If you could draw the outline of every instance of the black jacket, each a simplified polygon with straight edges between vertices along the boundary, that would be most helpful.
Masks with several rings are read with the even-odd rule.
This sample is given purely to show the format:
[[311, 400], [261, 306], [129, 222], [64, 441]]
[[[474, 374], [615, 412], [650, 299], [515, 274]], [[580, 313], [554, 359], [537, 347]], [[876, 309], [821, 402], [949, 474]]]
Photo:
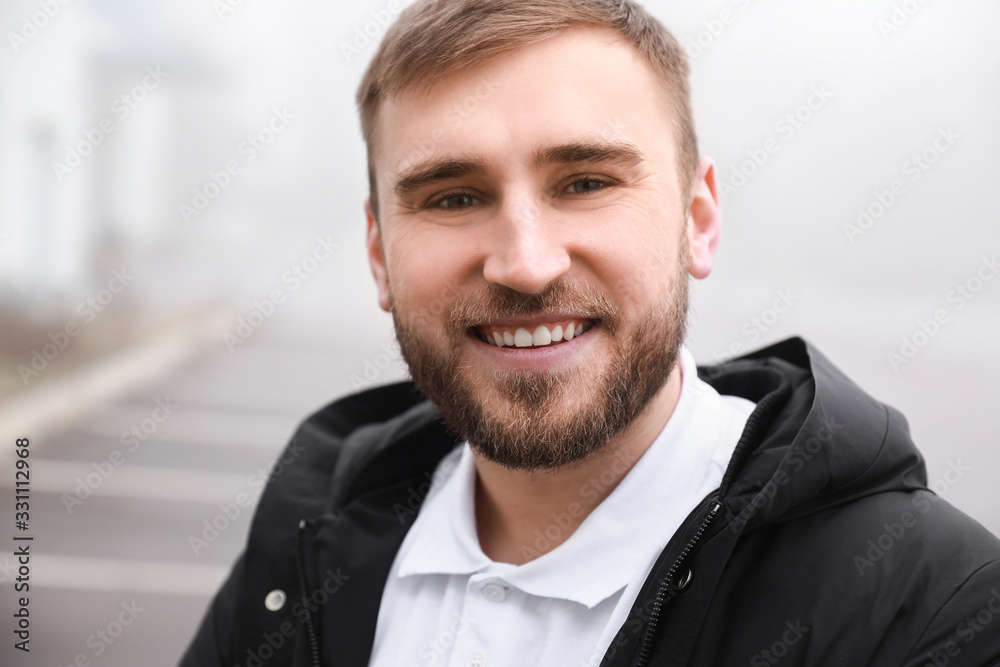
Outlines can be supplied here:
[[[742, 396], [756, 403], [719, 489], [706, 497], [664, 548], [624, 625], [601, 663], [602, 667], [689, 665], [827, 665], [899, 667], [1000, 665], [1000, 540], [928, 490], [924, 461], [910, 440], [904, 416], [866, 395], [808, 343], [794, 338], [723, 365], [699, 368], [699, 375], [721, 393]], [[319, 411], [301, 426], [272, 475], [255, 516], [245, 552], [212, 603], [181, 667], [366, 666], [371, 652], [382, 591], [396, 553], [427, 492], [436, 463], [457, 444], [430, 403], [421, 401], [408, 382], [351, 395]]]

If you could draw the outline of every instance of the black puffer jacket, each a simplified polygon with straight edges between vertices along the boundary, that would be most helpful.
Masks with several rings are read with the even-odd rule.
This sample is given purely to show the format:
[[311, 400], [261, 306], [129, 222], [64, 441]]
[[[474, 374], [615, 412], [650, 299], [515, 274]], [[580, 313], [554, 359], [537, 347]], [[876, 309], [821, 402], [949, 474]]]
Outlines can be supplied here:
[[[757, 402], [719, 489], [704, 500], [664, 548], [631, 613], [602, 662], [602, 667], [772, 665], [829, 665], [895, 667], [979, 667], [1000, 664], [1000, 540], [927, 489], [924, 461], [910, 440], [903, 415], [869, 397], [804, 340], [792, 339], [723, 365], [700, 368], [699, 375], [721, 393], [741, 396]], [[245, 552], [210, 607], [181, 667], [365, 666], [371, 653], [381, 595], [392, 561], [422, 501], [437, 462], [458, 443], [442, 426], [436, 410], [404, 383], [352, 395], [321, 410], [302, 425], [289, 446], [281, 473], [271, 480], [260, 502]]]

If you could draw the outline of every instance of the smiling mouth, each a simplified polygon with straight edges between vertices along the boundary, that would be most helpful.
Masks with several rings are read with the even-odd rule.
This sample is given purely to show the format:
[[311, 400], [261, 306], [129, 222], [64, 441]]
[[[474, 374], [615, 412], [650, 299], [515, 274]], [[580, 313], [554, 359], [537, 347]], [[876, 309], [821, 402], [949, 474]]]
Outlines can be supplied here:
[[600, 322], [596, 319], [575, 318], [538, 324], [526, 324], [522, 326], [493, 324], [476, 326], [470, 328], [476, 337], [484, 343], [498, 347], [521, 348], [536, 348], [549, 347], [568, 342], [584, 334]]

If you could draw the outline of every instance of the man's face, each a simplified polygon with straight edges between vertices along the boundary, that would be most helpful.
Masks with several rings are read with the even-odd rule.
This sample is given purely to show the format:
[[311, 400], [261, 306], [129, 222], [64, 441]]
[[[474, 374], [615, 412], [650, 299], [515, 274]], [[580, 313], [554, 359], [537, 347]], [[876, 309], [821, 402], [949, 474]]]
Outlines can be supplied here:
[[711, 162], [701, 163], [691, 194], [681, 191], [672, 112], [660, 82], [634, 49], [611, 31], [585, 29], [568, 32], [443, 81], [428, 90], [415, 88], [384, 102], [380, 111], [375, 165], [380, 201], [380, 221], [369, 218], [369, 256], [383, 308], [392, 312], [401, 349], [417, 385], [440, 408], [446, 421], [488, 459], [514, 469], [553, 469], [585, 458], [631, 425], [663, 387], [683, 343], [688, 275], [707, 276], [719, 231]]

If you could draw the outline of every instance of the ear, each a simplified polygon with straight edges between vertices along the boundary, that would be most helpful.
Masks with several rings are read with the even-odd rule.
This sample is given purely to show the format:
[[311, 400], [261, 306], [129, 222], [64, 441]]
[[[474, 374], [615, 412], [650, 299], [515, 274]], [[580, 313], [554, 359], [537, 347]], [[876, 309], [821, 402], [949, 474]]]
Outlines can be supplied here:
[[710, 158], [700, 157], [697, 171], [692, 183], [691, 204], [688, 214], [688, 228], [690, 256], [690, 274], [697, 279], [704, 279], [711, 273], [714, 254], [718, 245], [721, 229], [721, 215], [718, 197], [714, 163]]
[[367, 231], [366, 242], [368, 250], [368, 258], [370, 266], [377, 288], [379, 306], [386, 312], [390, 311], [386, 264], [380, 225], [373, 214], [370, 199], [365, 200], [364, 205], [367, 221]]

